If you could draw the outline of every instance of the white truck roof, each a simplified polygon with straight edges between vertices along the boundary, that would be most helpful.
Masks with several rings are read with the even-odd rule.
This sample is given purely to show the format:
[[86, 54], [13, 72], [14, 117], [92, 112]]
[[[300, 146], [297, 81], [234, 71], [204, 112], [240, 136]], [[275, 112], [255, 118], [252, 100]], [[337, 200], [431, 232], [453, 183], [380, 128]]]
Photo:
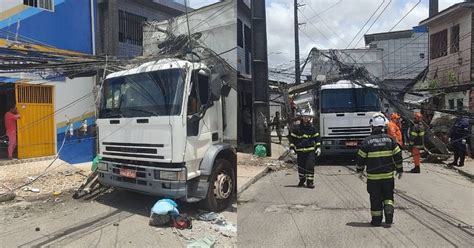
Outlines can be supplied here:
[[155, 61], [147, 62], [136, 67], [126, 70], [115, 72], [110, 74], [105, 78], [107, 79], [124, 76], [136, 74], [153, 71], [176, 68], [184, 68], [190, 66], [194, 66], [195, 69], [202, 68], [206, 68], [205, 64], [199, 63], [193, 63], [189, 61], [173, 58], [168, 58]]
[[[329, 84], [325, 84], [321, 86], [321, 90], [328, 89], [338, 89], [357, 88], [361, 88], [363, 87], [357, 84], [352, 81], [348, 80], [341, 80], [334, 83]], [[363, 83], [359, 82], [359, 83], [371, 88], [378, 88], [376, 85], [368, 83]]]

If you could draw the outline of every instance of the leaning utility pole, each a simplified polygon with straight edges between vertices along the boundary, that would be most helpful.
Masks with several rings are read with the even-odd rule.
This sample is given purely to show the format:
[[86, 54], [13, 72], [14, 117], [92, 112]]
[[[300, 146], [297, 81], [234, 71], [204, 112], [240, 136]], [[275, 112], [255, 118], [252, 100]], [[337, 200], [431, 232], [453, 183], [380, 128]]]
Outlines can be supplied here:
[[298, 0], [294, 0], [294, 21], [295, 49], [295, 83], [296, 85], [300, 83], [300, 67], [299, 48], [299, 32], [298, 13]]
[[252, 70], [253, 96], [253, 103], [252, 107], [253, 111], [253, 131], [253, 142], [255, 147], [260, 144], [265, 146], [267, 151], [267, 156], [271, 156], [271, 145], [270, 128], [269, 124], [270, 120], [269, 115], [269, 97], [268, 74], [267, 46], [266, 23], [265, 0], [251, 0], [252, 22]]

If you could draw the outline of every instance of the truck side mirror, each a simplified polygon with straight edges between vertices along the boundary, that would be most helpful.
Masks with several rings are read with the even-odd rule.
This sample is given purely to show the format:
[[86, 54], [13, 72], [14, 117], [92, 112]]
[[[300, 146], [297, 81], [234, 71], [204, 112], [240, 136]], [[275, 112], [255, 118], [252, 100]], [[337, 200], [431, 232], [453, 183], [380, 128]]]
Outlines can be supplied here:
[[210, 79], [210, 83], [211, 101], [215, 101], [219, 100], [222, 92], [221, 91], [223, 84], [223, 80], [222, 78], [225, 74], [223, 66], [219, 64], [217, 64], [212, 68], [211, 73]]

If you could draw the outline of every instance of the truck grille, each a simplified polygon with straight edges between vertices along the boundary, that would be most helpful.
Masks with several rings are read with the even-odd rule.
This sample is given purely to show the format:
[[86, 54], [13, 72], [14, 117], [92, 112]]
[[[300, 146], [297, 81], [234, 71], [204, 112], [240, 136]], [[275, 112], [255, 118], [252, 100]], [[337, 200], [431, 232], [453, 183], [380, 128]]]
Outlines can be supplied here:
[[330, 132], [329, 135], [336, 136], [356, 135], [370, 135], [371, 131], [371, 128], [368, 126], [363, 126], [361, 127], [337, 127], [329, 128]]
[[159, 156], [157, 148], [161, 148], [165, 146], [162, 144], [149, 144], [127, 143], [105, 142], [101, 144], [105, 146], [105, 151], [102, 153], [105, 155], [141, 158], [164, 159], [164, 156]]

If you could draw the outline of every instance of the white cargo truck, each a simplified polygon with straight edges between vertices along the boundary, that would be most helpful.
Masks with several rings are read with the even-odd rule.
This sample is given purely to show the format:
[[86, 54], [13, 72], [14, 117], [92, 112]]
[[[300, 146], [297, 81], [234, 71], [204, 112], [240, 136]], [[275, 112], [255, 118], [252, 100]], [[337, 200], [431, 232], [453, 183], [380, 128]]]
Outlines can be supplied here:
[[97, 121], [98, 154], [103, 158], [98, 166], [99, 182], [104, 185], [154, 195], [179, 199], [188, 202], [198, 202], [205, 208], [212, 211], [220, 211], [228, 207], [235, 195], [236, 189], [236, 150], [225, 138], [232, 135], [227, 127], [226, 98], [230, 89], [225, 82], [224, 76], [227, 72], [219, 65], [210, 66], [203, 63], [174, 58], [167, 58], [145, 63], [132, 69], [112, 73], [107, 76], [102, 87], [99, 115]]
[[372, 115], [382, 110], [380, 98], [375, 85], [365, 83], [346, 80], [340, 80], [333, 83], [323, 84], [315, 89], [309, 90], [300, 94], [295, 100], [299, 114], [308, 115], [314, 115], [315, 126], [319, 128], [321, 140], [321, 156], [355, 155], [358, 146], [364, 138], [370, 135], [371, 129], [369, 122]]

